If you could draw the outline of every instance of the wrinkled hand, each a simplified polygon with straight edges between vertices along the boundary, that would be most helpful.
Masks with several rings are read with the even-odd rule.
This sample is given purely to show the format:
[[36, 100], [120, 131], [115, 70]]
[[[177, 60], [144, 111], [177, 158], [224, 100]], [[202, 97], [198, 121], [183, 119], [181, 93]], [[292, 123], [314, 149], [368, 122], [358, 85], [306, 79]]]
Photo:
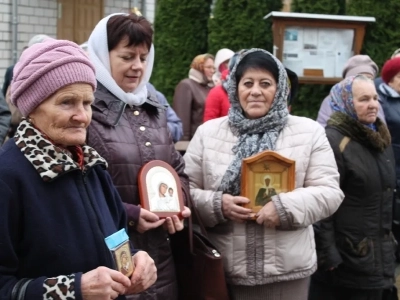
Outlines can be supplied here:
[[82, 275], [81, 280], [81, 288], [82, 298], [85, 300], [103, 300], [116, 299], [120, 295], [125, 293], [131, 285], [130, 279], [118, 271], [103, 267], [98, 267], [98, 268], [88, 272]]
[[254, 214], [251, 209], [245, 208], [241, 206], [250, 202], [250, 200], [244, 197], [238, 196], [233, 196], [229, 194], [223, 194], [222, 197], [222, 210], [224, 217], [237, 222], [242, 223], [250, 219]]
[[157, 270], [153, 259], [149, 256], [147, 252], [139, 251], [132, 257], [132, 261], [135, 268], [133, 273], [131, 277], [131, 286], [127, 289], [126, 294], [136, 294], [144, 291], [149, 288], [153, 284], [154, 284], [157, 278]]
[[165, 221], [165, 219], [161, 219], [155, 214], [145, 209], [141, 208], [137, 228], [138, 233], [143, 233], [151, 229], [157, 228], [162, 225]]
[[179, 231], [183, 230], [184, 226], [184, 219], [190, 217], [191, 213], [190, 209], [189, 208], [185, 206], [183, 212], [182, 210], [182, 215], [183, 219], [181, 221], [178, 216], [175, 215], [171, 217], [167, 217], [165, 220], [164, 227], [167, 231], [168, 229], [169, 234], [173, 234]]
[[270, 201], [262, 207], [262, 208], [256, 215], [257, 219], [256, 220], [257, 223], [261, 225], [262, 224], [267, 227], [270, 228], [274, 228], [280, 225], [280, 220], [275, 206], [273, 202], [274, 201]]

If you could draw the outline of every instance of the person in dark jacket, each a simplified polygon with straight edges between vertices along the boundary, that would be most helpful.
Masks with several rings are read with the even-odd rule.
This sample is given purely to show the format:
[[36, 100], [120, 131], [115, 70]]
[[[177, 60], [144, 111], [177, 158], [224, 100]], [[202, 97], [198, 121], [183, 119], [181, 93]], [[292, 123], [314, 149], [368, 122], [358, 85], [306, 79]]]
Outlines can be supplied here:
[[310, 300], [384, 300], [392, 292], [394, 283], [395, 261], [394, 255], [395, 241], [391, 231], [392, 213], [392, 204], [395, 188], [395, 176], [393, 151], [390, 145], [390, 134], [385, 124], [377, 117], [378, 109], [378, 96], [373, 81], [362, 75], [346, 77], [332, 88], [330, 95], [330, 104], [334, 112], [328, 121], [326, 132], [329, 141], [334, 152], [340, 176], [340, 186], [346, 196], [338, 210], [330, 217], [314, 225], [318, 262], [318, 271], [313, 275], [310, 290]]
[[[374, 79], [374, 82], [379, 96], [379, 89], [378, 91], [379, 86], [383, 83], [383, 81], [382, 77], [378, 77]], [[400, 48], [399, 48], [395, 50], [392, 54], [390, 58], [391, 59], [396, 57], [400, 57]]]
[[[158, 272], [157, 282], [143, 294], [139, 295], [134, 299], [170, 300], [177, 298], [177, 288], [174, 264], [168, 236], [183, 229], [183, 222], [176, 215], [171, 218], [161, 219], [155, 214], [141, 207], [138, 186], [138, 175], [142, 166], [153, 160], [161, 160], [171, 165], [179, 177], [185, 199], [189, 196], [188, 178], [184, 172], [185, 164], [180, 154], [176, 150], [168, 128], [164, 105], [162, 105], [148, 93], [146, 85], [151, 75], [154, 57], [154, 49], [152, 43], [153, 32], [150, 24], [144, 17], [133, 14], [112, 14], [99, 22], [90, 36], [88, 42], [89, 56], [95, 67], [98, 84], [93, 105], [93, 121], [89, 128], [87, 143], [96, 149], [108, 161], [110, 174], [124, 203], [128, 218], [128, 234], [135, 245], [141, 249], [146, 250], [155, 261]], [[184, 218], [190, 217], [190, 211], [186, 206], [182, 214]]]
[[84, 144], [86, 136], [86, 129], [91, 120], [91, 104], [94, 98], [93, 91], [97, 88], [94, 67], [80, 48], [72, 41], [52, 40], [33, 46], [25, 52], [15, 67], [11, 88], [11, 101], [21, 112], [25, 118], [21, 121], [14, 138], [9, 140], [0, 152], [0, 299], [27, 299], [31, 300], [60, 299], [92, 300], [97, 299], [125, 299], [124, 295], [142, 292], [154, 283], [157, 276], [154, 262], [145, 251], [132, 250], [132, 262], [136, 268], [130, 279], [115, 269], [115, 262], [105, 242], [105, 238], [126, 227], [126, 216], [122, 202], [106, 170], [107, 163], [94, 149]]
[[153, 93], [153, 97], [155, 97], [159, 103], [165, 106], [166, 110], [166, 112], [167, 124], [173, 139], [174, 143], [178, 142], [182, 137], [183, 135], [182, 122], [175, 112], [171, 107], [168, 102], [166, 98], [162, 93], [155, 89], [155, 88], [151, 83], [147, 83], [146, 87], [148, 88], [149, 93]]
[[11, 113], [8, 108], [8, 106], [3, 95], [0, 95], [0, 148], [3, 143], [4, 142], [8, 132], [11, 120]]
[[[396, 57], [394, 53], [394, 57], [386, 62], [383, 67], [381, 72], [382, 78], [382, 82], [380, 83], [375, 82], [377, 91], [379, 96], [379, 100], [383, 108], [385, 115], [388, 128], [391, 135], [391, 143], [395, 158], [396, 182], [396, 186], [397, 194], [394, 202], [393, 219], [393, 232], [398, 242], [400, 242], [400, 57]], [[397, 261], [400, 261], [400, 246], [398, 244], [396, 254]]]

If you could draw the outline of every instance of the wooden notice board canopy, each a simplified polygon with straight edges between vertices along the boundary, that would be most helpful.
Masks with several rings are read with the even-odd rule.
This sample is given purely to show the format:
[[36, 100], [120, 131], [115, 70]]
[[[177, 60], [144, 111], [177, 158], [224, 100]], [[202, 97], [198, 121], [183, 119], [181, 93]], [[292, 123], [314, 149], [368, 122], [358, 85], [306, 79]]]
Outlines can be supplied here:
[[367, 23], [375, 22], [375, 17], [365, 17], [300, 13], [278, 12], [274, 11], [265, 16], [264, 19], [272, 18], [273, 26], [272, 28], [273, 32], [274, 55], [288, 68], [295, 72], [299, 77], [299, 83], [334, 84], [338, 82], [342, 79], [342, 70], [347, 60], [354, 55], [360, 54], [365, 33], [365, 27]]

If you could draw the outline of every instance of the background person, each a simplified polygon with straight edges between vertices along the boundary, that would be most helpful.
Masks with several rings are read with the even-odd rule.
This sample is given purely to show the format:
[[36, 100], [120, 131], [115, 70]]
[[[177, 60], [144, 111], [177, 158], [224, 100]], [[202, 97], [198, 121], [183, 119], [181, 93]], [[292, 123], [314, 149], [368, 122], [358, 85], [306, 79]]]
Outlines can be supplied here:
[[228, 97], [225, 86], [226, 86], [228, 74], [229, 74], [229, 70], [224, 70], [221, 76], [221, 85], [217, 85], [212, 88], [208, 94], [205, 103], [204, 114], [203, 121], [205, 122], [209, 120], [225, 116], [227, 115], [230, 107], [230, 103]]
[[[174, 264], [169, 241], [169, 235], [183, 229], [183, 221], [176, 216], [160, 220], [157, 215], [140, 207], [138, 184], [139, 171], [143, 165], [153, 160], [161, 160], [172, 166], [179, 176], [184, 197], [189, 194], [187, 177], [184, 171], [184, 162], [180, 154], [176, 150], [168, 128], [164, 107], [148, 93], [146, 85], [151, 75], [154, 57], [154, 48], [152, 44], [153, 32], [151, 25], [145, 18], [134, 14], [113, 14], [102, 19], [96, 26], [88, 40], [89, 56], [95, 67], [98, 84], [93, 105], [93, 121], [89, 128], [87, 143], [96, 149], [109, 163], [111, 177], [124, 203], [128, 218], [127, 224], [129, 237], [135, 246], [148, 252], [155, 261], [157, 269], [157, 281], [149, 290], [134, 299], [168, 300], [177, 298], [177, 288]], [[190, 217], [190, 210], [186, 207], [182, 213], [184, 218]]]
[[[349, 59], [344, 67], [342, 74], [343, 78], [360, 74], [364, 75], [373, 80], [378, 73], [379, 69], [375, 62], [367, 55], [355, 55]], [[317, 120], [318, 123], [325, 127], [329, 118], [333, 112], [332, 108], [330, 106], [330, 96], [328, 95], [323, 101], [319, 110]], [[379, 106], [379, 111], [378, 116], [381, 120], [385, 122], [385, 117], [383, 112], [382, 107]]]
[[226, 70], [228, 70], [228, 67], [230, 59], [234, 56], [235, 52], [227, 48], [223, 48], [219, 50], [218, 51], [215, 56], [215, 60], [214, 64], [216, 72], [217, 73], [221, 74]]
[[8, 133], [11, 120], [11, 112], [10, 112], [7, 104], [3, 95], [0, 95], [0, 148], [6, 138]]
[[[400, 242], [400, 198], [399, 194], [400, 190], [400, 114], [400, 57], [395, 57], [385, 62], [381, 73], [383, 82], [377, 86], [377, 92], [379, 96], [379, 100], [383, 108], [387, 124], [391, 137], [391, 147], [392, 147], [395, 159], [396, 183], [396, 191], [397, 189], [394, 205], [393, 232], [398, 242]], [[397, 261], [400, 261], [400, 248], [398, 244], [396, 253]]]
[[[377, 91], [378, 91], [378, 96], [379, 94], [379, 87], [383, 82], [383, 81], [382, 77], [378, 77], [374, 79], [375, 86]], [[400, 57], [400, 48], [398, 49], [396, 49], [392, 54], [390, 58], [391, 59], [396, 57]]]
[[[287, 72], [281, 62], [269, 52], [261, 49], [250, 49], [242, 52], [231, 71], [227, 89], [231, 105], [228, 116], [208, 121], [200, 126], [190, 143], [185, 155], [186, 171], [189, 177], [192, 197], [204, 224], [208, 229], [209, 237], [224, 257], [224, 265], [233, 300], [240, 299], [251, 299], [291, 300], [306, 300], [308, 293], [309, 279], [317, 266], [312, 224], [334, 213], [344, 197], [339, 187], [339, 176], [333, 154], [322, 127], [312, 120], [289, 115], [287, 104], [290, 91]], [[241, 195], [241, 160], [266, 150], [272, 150], [286, 157], [296, 161], [295, 190], [275, 195], [256, 215], [256, 222], [248, 220], [255, 214], [242, 205], [251, 201]]]
[[203, 123], [204, 109], [206, 98], [210, 90], [214, 85], [212, 81], [212, 76], [215, 72], [214, 61], [214, 57], [210, 54], [203, 54], [197, 56], [193, 59], [189, 73], [189, 77], [180, 82], [175, 89], [172, 107], [182, 121], [183, 127], [183, 136], [181, 140], [186, 141], [190, 141], [198, 127]]
[[149, 93], [153, 93], [153, 97], [154, 97], [158, 100], [160, 104], [164, 105], [166, 108], [166, 112], [167, 124], [172, 136], [173, 142], [176, 143], [182, 138], [183, 134], [182, 122], [175, 112], [171, 107], [168, 102], [166, 98], [162, 93], [155, 89], [155, 88], [151, 83], [147, 83], [146, 87], [148, 88]]
[[97, 88], [93, 65], [75, 43], [67, 41], [50, 40], [34, 45], [25, 51], [15, 67], [11, 90], [11, 100], [26, 118], [22, 120], [13, 139], [9, 139], [0, 151], [0, 238], [1, 242], [0, 261], [0, 299], [81, 299], [85, 300], [104, 299], [125, 299], [124, 294], [138, 293], [146, 289], [155, 282], [157, 275], [153, 260], [145, 252], [139, 251], [131, 258], [136, 266], [135, 272], [130, 279], [114, 269], [112, 257], [105, 243], [105, 238], [126, 226], [126, 215], [120, 198], [106, 169], [108, 164], [95, 150], [85, 144], [86, 130], [91, 120], [91, 104], [94, 98], [93, 91]]
[[377, 117], [378, 109], [378, 96], [373, 81], [362, 75], [348, 77], [333, 87], [330, 94], [331, 107], [335, 112], [328, 121], [326, 129], [327, 136], [334, 152], [340, 175], [340, 185], [345, 197], [338, 210], [330, 217], [315, 224], [315, 233], [318, 261], [318, 271], [314, 274], [310, 288], [310, 300], [351, 300], [355, 299], [366, 300], [381, 300], [394, 299], [389, 297], [394, 284], [395, 264], [394, 250], [396, 242], [391, 232], [392, 220], [392, 204], [396, 178], [393, 162], [394, 158], [390, 143], [390, 134], [385, 124]]

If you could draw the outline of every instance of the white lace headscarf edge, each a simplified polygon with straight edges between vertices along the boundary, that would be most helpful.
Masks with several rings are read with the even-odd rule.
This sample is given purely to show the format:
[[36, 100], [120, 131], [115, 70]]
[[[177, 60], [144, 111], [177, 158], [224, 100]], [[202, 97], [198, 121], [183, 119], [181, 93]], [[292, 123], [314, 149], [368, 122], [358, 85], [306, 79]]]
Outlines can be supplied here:
[[147, 59], [147, 62], [143, 77], [139, 84], [133, 92], [127, 93], [120, 88], [111, 75], [110, 59], [109, 57], [107, 33], [107, 23], [110, 18], [116, 15], [129, 15], [125, 13], [115, 13], [103, 18], [95, 27], [90, 36], [88, 42], [88, 49], [89, 57], [95, 68], [96, 72], [96, 79], [116, 97], [128, 105], [140, 106], [146, 101], [148, 93], [147, 90], [146, 85], [151, 76], [154, 62], [154, 47], [152, 43]]

